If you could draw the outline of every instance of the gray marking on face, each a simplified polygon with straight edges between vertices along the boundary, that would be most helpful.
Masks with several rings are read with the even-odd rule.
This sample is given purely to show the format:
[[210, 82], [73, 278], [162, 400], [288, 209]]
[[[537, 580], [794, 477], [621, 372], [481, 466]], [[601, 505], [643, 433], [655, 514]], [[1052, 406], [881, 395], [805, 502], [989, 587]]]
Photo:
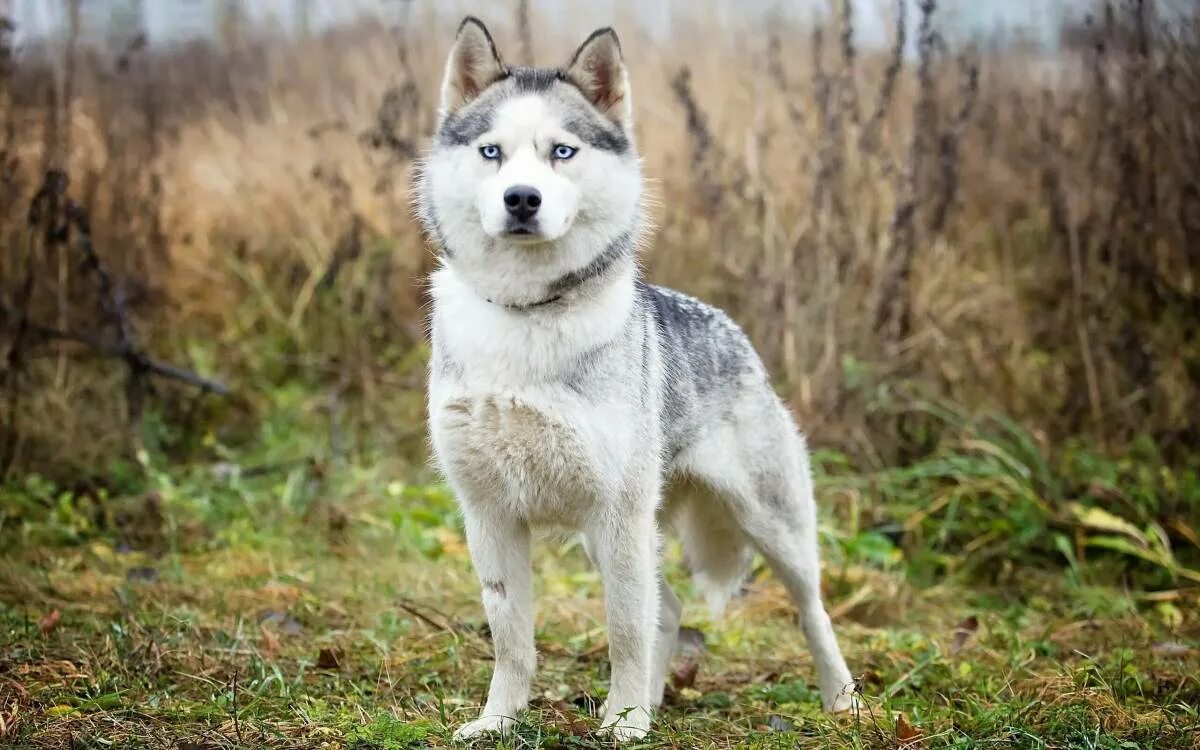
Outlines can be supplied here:
[[520, 67], [509, 68], [508, 77], [512, 80], [515, 94], [544, 93], [553, 88], [556, 83], [568, 81], [562, 69]]
[[589, 113], [585, 116], [572, 117], [564, 123], [564, 128], [576, 136], [584, 143], [594, 148], [619, 154], [624, 154], [630, 150], [630, 141], [624, 132], [614, 126], [607, 125], [603, 119]]
[[438, 145], [451, 147], [470, 145], [477, 139], [492, 128], [495, 112], [494, 106], [482, 106], [483, 102], [477, 100], [459, 111], [446, 116], [438, 130], [437, 141]]
[[457, 111], [447, 115], [439, 126], [436, 138], [437, 145], [446, 147], [469, 146], [493, 127], [496, 111], [505, 100], [521, 95], [538, 94], [546, 96], [555, 108], [567, 113], [564, 128], [590, 147], [619, 154], [629, 153], [632, 145], [628, 135], [602, 115], [586, 100], [577, 86], [560, 69], [544, 68], [514, 67], [493, 82], [475, 99]]

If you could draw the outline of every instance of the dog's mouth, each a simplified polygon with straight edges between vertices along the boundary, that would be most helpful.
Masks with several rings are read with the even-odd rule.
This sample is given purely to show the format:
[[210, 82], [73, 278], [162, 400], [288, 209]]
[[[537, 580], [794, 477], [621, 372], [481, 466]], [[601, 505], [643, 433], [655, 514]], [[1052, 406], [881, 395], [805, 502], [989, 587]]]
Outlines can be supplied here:
[[539, 226], [536, 221], [527, 221], [525, 222], [512, 222], [506, 227], [503, 235], [506, 239], [521, 243], [528, 243], [537, 242], [545, 239]]

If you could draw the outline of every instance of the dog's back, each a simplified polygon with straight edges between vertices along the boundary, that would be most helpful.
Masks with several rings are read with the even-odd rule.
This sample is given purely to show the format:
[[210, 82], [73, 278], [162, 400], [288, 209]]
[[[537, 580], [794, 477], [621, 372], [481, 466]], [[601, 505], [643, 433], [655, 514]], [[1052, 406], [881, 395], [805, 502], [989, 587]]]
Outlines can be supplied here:
[[705, 426], [731, 407], [741, 388], [759, 386], [767, 381], [766, 373], [745, 334], [723, 311], [674, 290], [648, 284], [640, 279], [637, 283], [638, 294], [656, 329], [660, 355], [666, 364], [662, 418], [667, 459], [670, 463]]

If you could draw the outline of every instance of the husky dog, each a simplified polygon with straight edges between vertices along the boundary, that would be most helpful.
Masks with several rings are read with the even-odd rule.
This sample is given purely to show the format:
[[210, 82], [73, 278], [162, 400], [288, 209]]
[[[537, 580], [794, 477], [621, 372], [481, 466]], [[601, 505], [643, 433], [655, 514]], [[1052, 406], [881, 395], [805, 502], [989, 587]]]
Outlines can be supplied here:
[[618, 37], [607, 27], [589, 36], [563, 70], [505, 66], [482, 22], [468, 17], [459, 29], [445, 69], [436, 137], [415, 181], [417, 211], [441, 258], [432, 278], [429, 426], [435, 455], [458, 498], [496, 652], [494, 672], [483, 714], [457, 731], [459, 739], [510, 728], [527, 703], [536, 665], [530, 531], [547, 526], [579, 532], [604, 584], [612, 678], [600, 726], [618, 740], [643, 737], [659, 704], [680, 624], [681, 604], [659, 573], [660, 528], [677, 533], [699, 587], [717, 611], [744, 580], [756, 548], [779, 576], [800, 610], [826, 710], [843, 711], [854, 706], [854, 686], [820, 597], [816, 516], [806, 446], [744, 333], [724, 313], [682, 294], [648, 284], [640, 277], [636, 254], [646, 230], [642, 177], [634, 141], [630, 87]]

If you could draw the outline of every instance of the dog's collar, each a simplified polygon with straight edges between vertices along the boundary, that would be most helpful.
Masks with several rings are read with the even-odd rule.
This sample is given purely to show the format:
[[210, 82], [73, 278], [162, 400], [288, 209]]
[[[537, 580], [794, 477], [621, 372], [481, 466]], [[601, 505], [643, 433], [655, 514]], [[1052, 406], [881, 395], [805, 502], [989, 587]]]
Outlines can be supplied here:
[[492, 304], [497, 305], [516, 312], [521, 312], [551, 304], [560, 300], [563, 298], [563, 294], [557, 294], [548, 298], [528, 304], [519, 304], [499, 303], [489, 298], [483, 297], [486, 301]]
[[515, 312], [527, 312], [562, 300], [564, 296], [596, 278], [606, 275], [613, 266], [631, 255], [634, 249], [633, 231], [626, 231], [617, 236], [601, 254], [593, 259], [587, 266], [565, 274], [548, 286], [551, 295], [541, 300], [526, 304], [515, 304], [499, 302], [483, 296], [487, 302]]

